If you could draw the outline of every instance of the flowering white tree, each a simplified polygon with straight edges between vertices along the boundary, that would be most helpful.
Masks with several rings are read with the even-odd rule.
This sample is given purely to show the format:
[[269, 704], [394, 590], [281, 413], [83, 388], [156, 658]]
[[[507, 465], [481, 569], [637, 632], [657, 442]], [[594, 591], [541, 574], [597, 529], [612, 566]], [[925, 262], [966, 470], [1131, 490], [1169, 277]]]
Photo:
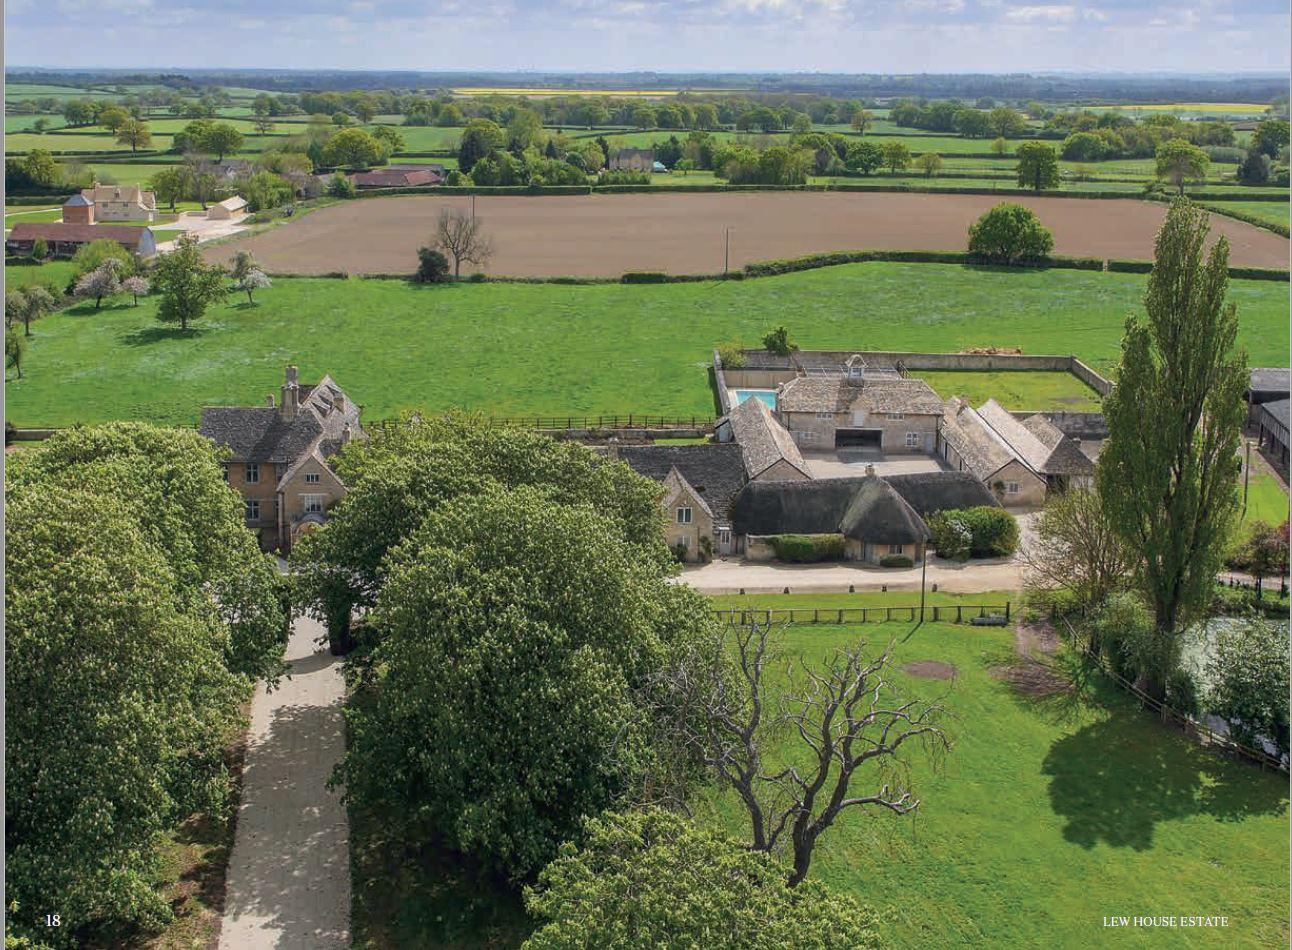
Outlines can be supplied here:
[[144, 277], [137, 275], [125, 279], [120, 286], [123, 291], [132, 295], [134, 301], [134, 305], [137, 306], [139, 297], [148, 295], [151, 289], [149, 281]]
[[122, 286], [118, 274], [121, 262], [114, 258], [108, 258], [93, 270], [81, 276], [75, 286], [75, 291], [78, 296], [95, 297], [95, 309], [99, 309], [104, 298], [113, 296], [121, 292]]
[[253, 294], [255, 290], [266, 288], [272, 285], [271, 279], [261, 270], [253, 267], [245, 272], [240, 278], [235, 281], [235, 287], [247, 294], [249, 303], [254, 303]]

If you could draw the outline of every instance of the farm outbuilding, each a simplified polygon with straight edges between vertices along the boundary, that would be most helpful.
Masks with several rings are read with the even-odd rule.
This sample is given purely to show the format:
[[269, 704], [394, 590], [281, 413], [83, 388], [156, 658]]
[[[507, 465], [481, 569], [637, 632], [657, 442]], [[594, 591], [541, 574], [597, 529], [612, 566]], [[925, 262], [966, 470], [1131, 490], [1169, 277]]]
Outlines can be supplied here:
[[235, 195], [209, 206], [207, 214], [208, 219], [219, 220], [229, 220], [236, 216], [245, 214], [249, 203], [240, 196]]
[[23, 222], [15, 225], [6, 238], [6, 252], [29, 257], [37, 240], [45, 240], [50, 255], [54, 257], [71, 257], [79, 248], [96, 240], [114, 240], [132, 253], [140, 257], [152, 257], [156, 252], [155, 236], [150, 228], [142, 226], [87, 224], [73, 224], [61, 222], [35, 223]]

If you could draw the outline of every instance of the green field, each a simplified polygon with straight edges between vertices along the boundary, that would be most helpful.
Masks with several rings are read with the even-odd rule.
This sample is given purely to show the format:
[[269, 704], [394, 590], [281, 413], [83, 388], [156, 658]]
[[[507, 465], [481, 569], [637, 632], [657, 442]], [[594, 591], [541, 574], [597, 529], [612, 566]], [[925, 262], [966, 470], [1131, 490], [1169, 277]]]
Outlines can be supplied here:
[[[706, 369], [713, 346], [736, 338], [752, 345], [769, 327], [784, 322], [803, 348], [954, 351], [973, 346], [1018, 346], [1026, 353], [1074, 353], [1104, 371], [1116, 359], [1126, 313], [1138, 307], [1146, 285], [1143, 275], [1057, 270], [1013, 271], [945, 265], [866, 263], [756, 280], [658, 285], [463, 284], [421, 287], [392, 280], [280, 279], [249, 308], [233, 296], [187, 337], [157, 322], [153, 300], [134, 308], [121, 301], [98, 312], [82, 303], [39, 324], [28, 353], [23, 381], [7, 386], [7, 415], [20, 426], [60, 425], [120, 418], [194, 424], [202, 404], [257, 404], [280, 383], [283, 364], [296, 361], [307, 380], [330, 371], [373, 419], [411, 408], [469, 407], [497, 414], [654, 413], [712, 415], [715, 407]], [[1279, 281], [1233, 281], [1230, 290], [1253, 365], [1287, 365], [1288, 287]], [[24, 278], [45, 268], [20, 267]]]
[[1289, 204], [1285, 202], [1247, 201], [1227, 201], [1214, 205], [1208, 202], [1208, 206], [1218, 206], [1225, 209], [1237, 211], [1252, 215], [1275, 224], [1289, 225]]
[[[1092, 678], [1080, 692], [1037, 699], [1020, 696], [990, 671], [1014, 663], [1012, 631], [926, 623], [895, 648], [895, 665], [928, 658], [952, 664], [958, 672], [953, 682], [918, 679], [894, 670], [898, 689], [929, 700], [946, 694], [947, 730], [955, 744], [940, 769], [916, 755], [912, 780], [922, 806], [914, 819], [851, 811], [822, 839], [811, 875], [874, 906], [895, 908], [884, 936], [899, 946], [963, 945], [1085, 947], [1107, 944], [1101, 918], [1108, 914], [1226, 914], [1231, 920], [1226, 930], [1170, 932], [1175, 946], [1280, 946], [1287, 943], [1287, 782], [1253, 767], [1213, 755], [1140, 711], [1122, 694]], [[813, 626], [788, 629], [781, 639], [785, 653], [819, 663], [832, 650], [863, 636], [875, 650], [912, 632], [910, 623], [846, 629]], [[731, 798], [715, 794], [699, 813], [735, 833], [742, 833], [741, 813]], [[1119, 934], [1128, 946], [1154, 946], [1162, 941], [1159, 933]]]
[[1038, 409], [1065, 409], [1071, 411], [1099, 411], [1100, 396], [1071, 373], [1034, 371], [1001, 371], [993, 372], [912, 370], [910, 374], [923, 379], [944, 398], [959, 396], [967, 398], [972, 405], [979, 406], [991, 397], [1009, 410]]
[[[784, 659], [821, 663], [832, 650], [864, 638], [875, 653], [896, 639], [889, 675], [902, 696], [942, 700], [947, 711], [943, 724], [954, 746], [938, 765], [913, 752], [911, 782], [922, 806], [914, 817], [849, 810], [820, 840], [809, 876], [888, 913], [880, 929], [885, 945], [907, 947], [949, 946], [1084, 947], [1107, 945], [1102, 917], [1115, 914], [1224, 914], [1231, 921], [1225, 930], [1172, 930], [1173, 947], [1273, 947], [1287, 944], [1287, 780], [1208, 752], [1143, 712], [1096, 675], [1082, 678], [1079, 690], [1036, 698], [1020, 696], [993, 671], [1016, 662], [1012, 631], [963, 625], [891, 623], [849, 627], [797, 626], [777, 634]], [[514, 894], [433, 846], [389, 836], [384, 821], [352, 812], [355, 947], [439, 946], [500, 948], [517, 946], [530, 930]], [[693, 802], [696, 818], [742, 838], [747, 834], [744, 816], [729, 793], [708, 787]], [[957, 673], [950, 682], [915, 678], [902, 671], [903, 664], [923, 659], [950, 663]], [[1118, 934], [1129, 947], [1162, 945], [1162, 934], [1148, 929]], [[871, 601], [891, 594], [813, 596], [812, 600]], [[775, 607], [792, 598], [769, 596], [742, 600]], [[853, 791], [871, 791], [873, 775], [855, 784]], [[779, 687], [784, 664], [776, 663], [771, 676]], [[773, 760], [790, 755], [784, 744], [770, 753]], [[1072, 669], [1071, 658], [1059, 657], [1059, 669]]]

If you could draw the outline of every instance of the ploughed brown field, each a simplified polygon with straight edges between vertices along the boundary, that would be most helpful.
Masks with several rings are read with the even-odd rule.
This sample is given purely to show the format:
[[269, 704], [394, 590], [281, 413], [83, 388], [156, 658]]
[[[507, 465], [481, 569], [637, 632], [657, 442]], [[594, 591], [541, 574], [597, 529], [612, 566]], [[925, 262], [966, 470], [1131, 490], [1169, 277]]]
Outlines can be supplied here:
[[[828, 251], [867, 249], [965, 250], [968, 225], [1002, 199], [986, 195], [875, 194], [774, 192], [560, 196], [476, 196], [475, 209], [493, 243], [495, 253], [484, 268], [464, 264], [463, 274], [478, 270], [510, 276], [616, 276], [628, 271], [662, 271], [677, 274], [722, 272], [726, 230], [730, 228], [730, 268], [750, 262]], [[418, 247], [429, 243], [441, 207], [470, 210], [469, 196], [399, 196], [348, 201], [312, 212], [300, 219], [253, 236], [211, 247], [207, 253], [212, 260], [227, 261], [237, 249], [249, 248], [270, 273], [313, 274], [344, 271], [354, 274], [412, 273], [416, 268]], [[1105, 258], [1152, 259], [1154, 239], [1167, 205], [1134, 200], [1010, 197], [1034, 210], [1054, 235], [1056, 254]], [[1288, 267], [1289, 241], [1277, 235], [1225, 216], [1212, 215], [1213, 233], [1229, 237], [1232, 265]]]

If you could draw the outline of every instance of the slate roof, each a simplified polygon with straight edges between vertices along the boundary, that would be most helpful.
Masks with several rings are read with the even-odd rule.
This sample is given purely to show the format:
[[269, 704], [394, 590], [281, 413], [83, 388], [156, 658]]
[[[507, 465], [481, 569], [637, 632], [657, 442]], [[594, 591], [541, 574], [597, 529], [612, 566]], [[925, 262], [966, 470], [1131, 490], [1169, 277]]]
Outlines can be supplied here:
[[[203, 407], [199, 431], [217, 444], [229, 448], [232, 461], [294, 465], [314, 451], [324, 460], [337, 452], [344, 443], [344, 429], [349, 425], [352, 439], [365, 437], [359, 422], [360, 408], [326, 375], [318, 384], [298, 386], [298, 410], [290, 422], [283, 419], [279, 406], [242, 407]], [[343, 400], [343, 408], [334, 412], [338, 399]]]
[[82, 194], [78, 193], [70, 197], [63, 203], [63, 207], [78, 207], [89, 206], [94, 203]]
[[[995, 400], [990, 399], [976, 411], [977, 417], [992, 432], [976, 434], [979, 440], [987, 440], [990, 436], [997, 447], [1001, 446], [1033, 472], [1045, 476], [1071, 476], [1092, 475], [1095, 470], [1094, 463], [1082, 452], [1078, 441], [1067, 437], [1041, 414], [1035, 414], [1022, 421], [999, 405]], [[999, 456], [999, 452], [993, 448], [989, 453], [993, 460]]]
[[747, 475], [751, 480], [782, 459], [810, 478], [810, 473], [798, 447], [791, 435], [774, 417], [769, 407], [759, 399], [747, 399], [728, 414], [727, 419], [730, 423], [735, 440], [742, 450]]
[[1266, 412], [1274, 419], [1280, 423], [1286, 428], [1289, 426], [1289, 399], [1285, 399], [1273, 401], [1263, 404], [1262, 408]]
[[734, 443], [725, 444], [624, 446], [619, 451], [620, 459], [641, 475], [663, 482], [675, 470], [711, 510], [716, 522], [729, 524], [731, 503], [747, 480], [742, 449]]
[[862, 390], [858, 382], [840, 377], [812, 377], [800, 376], [782, 385], [777, 394], [777, 410], [784, 412], [847, 412]]
[[1016, 457], [1007, 445], [972, 407], [962, 403], [953, 402], [945, 412], [940, 432], [941, 438], [958, 453], [967, 469], [978, 479], [984, 482]]
[[150, 228], [124, 225], [90, 224], [75, 224], [60, 222], [21, 222], [14, 225], [7, 237], [7, 241], [33, 241], [40, 238], [51, 241], [86, 243], [101, 239], [111, 239], [127, 247], [138, 247], [147, 231], [151, 235]]
[[1251, 368], [1250, 373], [1249, 392], [1252, 397], [1258, 401], [1260, 396], [1278, 397], [1280, 395], [1286, 397], [1289, 391], [1292, 372], [1287, 368]]
[[233, 461], [294, 463], [323, 433], [323, 425], [315, 412], [299, 411], [291, 422], [283, 421], [278, 407], [204, 407], [198, 431], [219, 445], [230, 448]]
[[839, 376], [800, 376], [784, 384], [778, 392], [777, 409], [783, 412], [837, 412], [864, 410], [872, 412], [935, 415], [942, 415], [944, 403], [937, 393], [922, 380], [906, 378], [878, 379], [856, 379]]
[[880, 543], [910, 543], [928, 539], [928, 529], [921, 516], [885, 478], [873, 476], [791, 482], [750, 482], [741, 491], [732, 512], [733, 529], [740, 535], [819, 534], [841, 534], [854, 539]]
[[937, 511], [985, 506], [990, 507], [1001, 507], [997, 498], [982, 482], [969, 472], [939, 471], [888, 476], [883, 477], [917, 513], [925, 517]]

